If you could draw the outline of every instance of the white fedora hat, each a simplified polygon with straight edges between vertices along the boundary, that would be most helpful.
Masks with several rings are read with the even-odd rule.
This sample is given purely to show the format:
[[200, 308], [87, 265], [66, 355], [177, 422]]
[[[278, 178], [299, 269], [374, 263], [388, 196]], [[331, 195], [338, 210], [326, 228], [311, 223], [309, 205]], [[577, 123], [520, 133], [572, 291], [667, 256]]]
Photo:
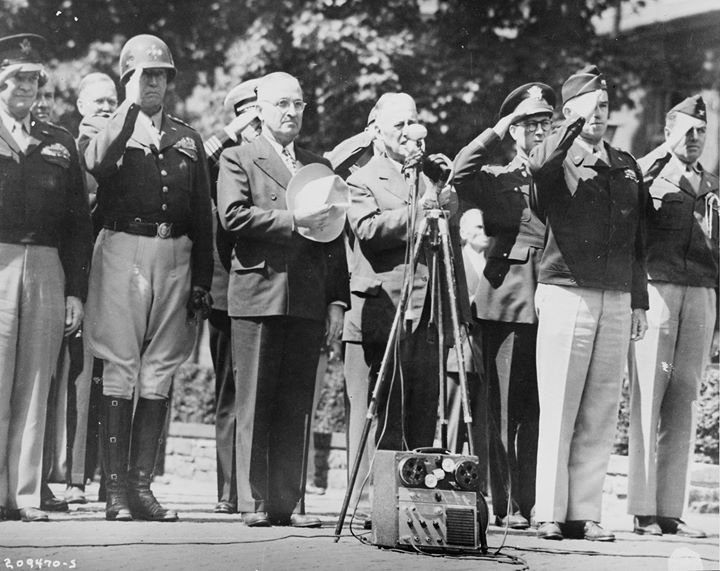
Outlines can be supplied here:
[[327, 222], [320, 228], [298, 228], [298, 232], [307, 239], [319, 242], [330, 242], [339, 236], [342, 232], [345, 224], [346, 212], [350, 205], [350, 192], [347, 184], [326, 165], [319, 163], [312, 163], [301, 168], [296, 172], [288, 184], [286, 198], [287, 207], [291, 212], [300, 209], [313, 209], [328, 205], [332, 206]]

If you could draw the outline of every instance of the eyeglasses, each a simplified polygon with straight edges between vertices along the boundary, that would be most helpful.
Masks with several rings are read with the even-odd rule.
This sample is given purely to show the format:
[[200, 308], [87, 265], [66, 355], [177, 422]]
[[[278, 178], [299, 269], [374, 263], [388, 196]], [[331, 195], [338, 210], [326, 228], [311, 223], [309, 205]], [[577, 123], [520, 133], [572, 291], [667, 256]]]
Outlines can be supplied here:
[[553, 123], [548, 119], [538, 121], [532, 121], [520, 122], [518, 125], [522, 127], [529, 133], [535, 133], [539, 127], [544, 131], [549, 131]]
[[283, 112], [287, 112], [292, 106], [297, 113], [303, 112], [307, 105], [307, 103], [301, 100], [281, 99], [275, 102], [267, 100], [263, 100], [273, 105]]

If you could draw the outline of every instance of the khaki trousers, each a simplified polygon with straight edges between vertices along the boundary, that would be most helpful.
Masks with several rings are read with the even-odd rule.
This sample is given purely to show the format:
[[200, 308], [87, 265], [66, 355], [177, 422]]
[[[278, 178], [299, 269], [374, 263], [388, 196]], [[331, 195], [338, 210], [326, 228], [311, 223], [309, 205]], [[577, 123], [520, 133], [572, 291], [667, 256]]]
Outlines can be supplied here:
[[85, 323], [89, 346], [95, 356], [104, 360], [103, 394], [130, 400], [137, 383], [140, 398], [163, 399], [168, 397], [173, 377], [179, 367], [191, 354], [199, 328], [197, 320], [188, 320], [186, 307], [191, 291], [190, 255], [193, 242], [186, 236], [166, 239], [140, 236], [103, 229], [99, 235], [94, 250]]
[[537, 343], [538, 391], [540, 409], [536, 485], [536, 521], [545, 521], [600, 520], [603, 485], [617, 423], [617, 412], [625, 361], [629, 343], [631, 319], [630, 294], [625, 292], [540, 284], [536, 292], [536, 303], [539, 319]]
[[644, 339], [634, 344], [636, 369], [631, 388], [631, 405], [629, 445], [628, 513], [636, 515], [655, 515], [667, 517], [680, 517], [684, 509], [689, 459], [694, 450], [697, 397], [702, 375], [707, 363], [716, 315], [715, 292], [709, 288], [693, 287], [651, 281], [648, 288], [649, 292], [648, 330]]
[[8, 244], [0, 244], [0, 506], [11, 508], [39, 507], [44, 434], [51, 377], [55, 369], [63, 336], [65, 312], [64, 275], [56, 248]]

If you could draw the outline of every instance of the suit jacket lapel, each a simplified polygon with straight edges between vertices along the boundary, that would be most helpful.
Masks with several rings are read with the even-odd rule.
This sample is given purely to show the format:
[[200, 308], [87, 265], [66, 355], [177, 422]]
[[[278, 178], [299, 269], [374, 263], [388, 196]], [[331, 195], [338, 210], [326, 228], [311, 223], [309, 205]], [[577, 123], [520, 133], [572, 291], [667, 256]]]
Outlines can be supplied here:
[[380, 182], [386, 191], [395, 196], [404, 202], [409, 204], [410, 193], [408, 184], [404, 177], [396, 167], [392, 164], [390, 159], [386, 157], [376, 157], [372, 160], [377, 162], [377, 177]]
[[257, 145], [257, 155], [254, 161], [257, 166], [261, 170], [281, 187], [285, 190], [291, 178], [291, 174], [288, 168], [266, 138], [261, 135], [256, 139]]
[[174, 120], [171, 119], [167, 114], [163, 112], [162, 117], [162, 129], [160, 143], [160, 150], [162, 150], [172, 146], [182, 138], [182, 134], [178, 128]]

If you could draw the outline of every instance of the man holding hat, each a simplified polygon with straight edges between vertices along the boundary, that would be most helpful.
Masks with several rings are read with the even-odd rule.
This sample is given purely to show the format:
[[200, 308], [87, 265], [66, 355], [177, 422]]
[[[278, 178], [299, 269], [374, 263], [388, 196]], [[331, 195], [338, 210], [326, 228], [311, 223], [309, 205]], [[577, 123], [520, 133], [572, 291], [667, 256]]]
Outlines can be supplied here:
[[640, 170], [632, 156], [603, 142], [609, 111], [606, 83], [596, 66], [588, 66], [570, 77], [562, 86], [564, 124], [532, 150], [529, 163], [534, 181], [534, 208], [547, 227], [547, 238], [540, 265], [536, 301], [539, 323], [537, 342], [538, 387], [540, 408], [535, 516], [539, 523], [538, 536], [545, 539], [582, 538], [599, 541], [614, 541], [614, 535], [600, 526], [602, 490], [616, 427], [618, 402], [629, 341], [643, 338], [647, 325], [645, 314], [648, 304], [644, 232], [648, 198]]
[[[192, 351], [201, 320], [209, 314], [211, 302], [209, 294], [212, 274], [212, 220], [207, 163], [201, 138], [193, 129], [164, 112], [163, 102], [168, 83], [177, 73], [168, 46], [156, 36], [140, 35], [129, 39], [120, 54], [120, 79], [126, 87], [126, 99], [110, 117], [85, 117], [83, 126], [88, 138], [80, 141], [88, 169], [98, 181], [98, 206], [103, 216], [103, 228], [95, 245], [85, 326], [91, 351], [104, 361], [101, 431], [107, 494], [106, 519], [113, 520], [143, 519], [157, 521], [176, 521], [178, 514], [161, 506], [150, 490], [153, 469], [169, 406], [168, 395], [176, 370]], [[133, 416], [133, 397], [136, 390], [140, 396]]]
[[[523, 85], [512, 91], [501, 105], [498, 124], [485, 131], [461, 150], [455, 160], [455, 183], [460, 199], [483, 211], [486, 231], [490, 239], [486, 253], [487, 261], [474, 296], [474, 316], [480, 323], [485, 375], [488, 383], [491, 490], [496, 524], [518, 529], [528, 528], [535, 499], [535, 478], [537, 451], [538, 405], [535, 354], [537, 318], [534, 302], [537, 276], [544, 243], [545, 225], [530, 208], [530, 196], [533, 183], [528, 164], [530, 152], [549, 135], [556, 97], [554, 91], [543, 83], [534, 82]], [[489, 152], [498, 146], [508, 131], [516, 144], [516, 156], [507, 166], [482, 166]]]
[[[227, 300], [230, 260], [233, 243], [231, 235], [222, 229], [217, 220], [217, 211], [214, 207], [213, 224], [215, 228], [215, 242], [213, 250], [214, 265], [211, 292], [213, 307], [209, 317], [210, 349], [215, 375], [216, 415], [215, 419], [218, 502], [214, 509], [215, 513], [235, 513], [237, 509], [237, 492], [235, 458], [236, 425], [235, 418], [235, 380], [233, 374], [230, 318], [227, 311]], [[260, 134], [261, 125], [257, 110], [256, 79], [250, 79], [230, 89], [224, 100], [225, 110], [233, 114], [234, 118], [224, 127], [204, 142], [211, 179], [211, 193], [214, 205], [217, 205], [217, 189], [218, 161], [223, 149], [253, 141]]]
[[63, 336], [73, 334], [80, 325], [83, 315], [83, 304], [87, 291], [87, 273], [92, 235], [78, 156], [73, 138], [66, 130], [35, 119], [30, 110], [45, 75], [42, 61], [45, 39], [32, 33], [0, 38], [0, 205], [0, 298], [4, 301], [0, 319], [0, 519], [15, 518], [27, 521], [47, 521], [47, 514], [39, 510], [44, 433], [51, 377], [55, 371]]
[[634, 345], [636, 374], [632, 376], [629, 439], [629, 470], [628, 511], [635, 516], [634, 532], [643, 535], [675, 534], [693, 538], [705, 537], [705, 532], [690, 527], [681, 520], [687, 484], [688, 464], [695, 433], [694, 414], [700, 382], [707, 363], [716, 322], [716, 292], [718, 277], [718, 178], [704, 170], [698, 161], [704, 146], [706, 134], [706, 108], [702, 97], [695, 95], [684, 100], [670, 110], [666, 117], [665, 142], [638, 162], [644, 173], [652, 201], [648, 219], [648, 252], [647, 267], [649, 282], [648, 332], [644, 339]]
[[[305, 527], [320, 525], [319, 519], [292, 513], [302, 495], [305, 423], [310, 422], [316, 372], [322, 341], [333, 342], [341, 331], [344, 311], [349, 302], [345, 253], [341, 233], [345, 210], [326, 205], [290, 204], [291, 179], [319, 163], [327, 167], [322, 177], [333, 175], [326, 160], [294, 143], [301, 130], [305, 104], [298, 79], [284, 72], [274, 72], [261, 79], [257, 87], [258, 106], [263, 126], [262, 135], [252, 142], [227, 149], [220, 156], [218, 186], [218, 211], [221, 224], [234, 238], [228, 296], [236, 380], [236, 440], [238, 507], [247, 526], [289, 525]], [[334, 236], [325, 235], [326, 228], [335, 226], [340, 222]]]

